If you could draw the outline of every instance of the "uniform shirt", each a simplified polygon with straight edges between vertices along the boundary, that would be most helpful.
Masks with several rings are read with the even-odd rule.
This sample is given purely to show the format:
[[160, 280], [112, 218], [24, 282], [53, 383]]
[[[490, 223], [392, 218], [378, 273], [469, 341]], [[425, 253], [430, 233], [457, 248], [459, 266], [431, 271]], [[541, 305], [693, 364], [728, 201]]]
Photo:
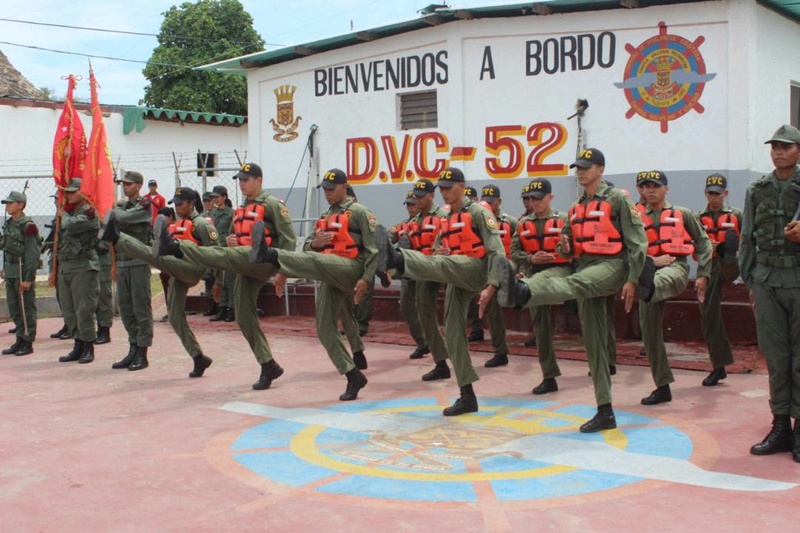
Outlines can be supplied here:
[[187, 218], [191, 221], [193, 226], [192, 231], [193, 236], [197, 241], [199, 246], [219, 246], [219, 242], [218, 233], [212, 223], [202, 216], [194, 209], [191, 214], [187, 217], [178, 218], [176, 223]]
[[[575, 260], [578, 267], [615, 257], [625, 257], [628, 264], [628, 277], [626, 282], [637, 284], [645, 262], [647, 246], [647, 240], [641, 220], [641, 215], [634, 205], [631, 199], [615, 188], [609, 186], [602, 181], [594, 195], [588, 196], [585, 191], [574, 205], [581, 204], [585, 206], [592, 200], [606, 200], [612, 208], [611, 219], [614, 226], [619, 231], [623, 241], [623, 251], [615, 256], [598, 255], [585, 253]], [[571, 222], [568, 218], [561, 233], [572, 240], [572, 231]], [[571, 257], [572, 254], [562, 254], [560, 242], [556, 249], [565, 257]]]
[[[3, 232], [2, 249], [4, 253], [4, 266], [3, 270], [5, 279], [19, 279], [23, 282], [27, 281], [34, 282], [40, 258], [40, 240], [38, 228], [33, 220], [23, 213], [17, 220], [9, 218], [4, 225]], [[20, 273], [20, 261], [22, 270]]]
[[[481, 260], [485, 261], [488, 270], [487, 275], [487, 285], [499, 286], [499, 280], [494, 277], [495, 265], [500, 258], [505, 258], [505, 251], [498, 231], [497, 222], [493, 214], [479, 204], [467, 197], [464, 197], [460, 212], [466, 212], [470, 214], [472, 219], [472, 230], [483, 242], [486, 252], [484, 256]], [[441, 232], [434, 244], [434, 249], [440, 245], [442, 237]], [[447, 215], [447, 217], [455, 213], [452, 209]]]
[[[339, 204], [331, 206], [320, 218], [326, 218], [331, 215], [344, 213], [350, 210], [349, 229], [350, 235], [358, 246], [358, 255], [355, 260], [363, 266], [363, 273], [361, 278], [371, 284], [373, 283], [377, 267], [377, 246], [374, 236], [374, 232], [377, 225], [377, 220], [373, 213], [365, 206], [356, 202], [352, 198], [348, 197]], [[317, 232], [313, 231], [306, 239], [304, 243], [304, 250], [312, 250], [311, 244]]]
[[531, 254], [525, 251], [519, 232], [519, 228], [527, 221], [535, 222], [537, 234], [543, 234], [546, 221], [556, 216], [565, 223], [567, 219], [567, 214], [558, 212], [550, 208], [544, 217], [537, 217], [534, 211], [520, 218], [514, 233], [511, 245], [511, 260], [517, 266], [518, 270], [527, 276], [530, 276], [553, 266], [568, 266], [570, 263], [554, 263], [537, 265], [532, 263], [529, 258]]
[[87, 203], [83, 203], [80, 207], [75, 207], [70, 211], [65, 211], [61, 218], [57, 257], [59, 271], [64, 273], [83, 272], [88, 270], [99, 271], [100, 266], [96, 249], [97, 235], [100, 228], [100, 223], [95, 209]]
[[[741, 233], [742, 219], [742, 211], [736, 207], [732, 207], [724, 203], [720, 210], [715, 212], [710, 210], [707, 205], [704, 210], [698, 211], [695, 216], [703, 227], [702, 217], [711, 217], [715, 224], [716, 224], [721, 215], [726, 214], [734, 216], [738, 221], [739, 230]], [[719, 257], [713, 254], [713, 247], [712, 249], [712, 266], [719, 262]]]
[[[698, 264], [697, 277], [704, 277], [708, 278], [710, 276], [712, 251], [711, 243], [704, 228], [689, 209], [665, 202], [663, 209], [655, 210], [648, 205], [645, 209], [645, 214], [650, 217], [653, 222], [654, 229], [658, 231], [659, 223], [661, 214], [664, 210], [673, 209], [678, 211], [682, 214], [684, 227], [694, 242], [696, 260]], [[688, 256], [675, 256], [677, 262], [688, 263]]]
[[[800, 183], [800, 168], [797, 168], [789, 179], [779, 179], [774, 171], [751, 183], [746, 191], [744, 209], [742, 213], [739, 259], [740, 274], [748, 289], [756, 282], [769, 287], [795, 288], [800, 287], [800, 268], [777, 268], [756, 262], [757, 255], [756, 240], [755, 234], [761, 229], [754, 225], [755, 212], [758, 208], [753, 199], [754, 188], [758, 186], [771, 185], [782, 195], [791, 183]], [[783, 227], [777, 227], [776, 232], [779, 237], [783, 237]], [[793, 214], [788, 214], [785, 218], [787, 222]]]
[[224, 203], [222, 207], [216, 207], [211, 211], [210, 215], [213, 221], [214, 225], [217, 229], [219, 236], [220, 245], [224, 247], [226, 238], [231, 234], [233, 215], [233, 209], [225, 204]]
[[[146, 197], [137, 196], [133, 198], [126, 198], [119, 201], [113, 208], [115, 219], [121, 233], [128, 235], [145, 244], [150, 244], [150, 239], [152, 219], [151, 215], [152, 209], [151, 200]], [[117, 251], [117, 266], [124, 267], [144, 265], [143, 261], [135, 259]]]
[[[272, 196], [262, 189], [253, 199], [246, 198], [242, 206], [256, 205], [259, 204], [265, 206], [265, 225], [272, 237], [272, 247], [290, 251], [294, 251], [296, 247], [296, 236], [292, 224], [291, 216], [287, 207], [276, 198]], [[233, 233], [233, 222], [231, 222], [229, 231]]]

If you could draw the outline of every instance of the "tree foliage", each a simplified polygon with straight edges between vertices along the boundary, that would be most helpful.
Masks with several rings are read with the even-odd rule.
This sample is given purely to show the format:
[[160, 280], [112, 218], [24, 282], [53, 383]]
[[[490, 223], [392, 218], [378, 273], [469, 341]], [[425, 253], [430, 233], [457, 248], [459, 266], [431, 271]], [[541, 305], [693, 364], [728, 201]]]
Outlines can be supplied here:
[[245, 78], [239, 75], [215, 73], [182, 68], [173, 65], [195, 67], [262, 50], [265, 43], [253, 27], [253, 20], [238, 0], [200, 0], [194, 3], [186, 2], [163, 13], [164, 19], [158, 37], [158, 44], [142, 74], [151, 82], [146, 88], [142, 104], [153, 107], [217, 113], [227, 113], [243, 115], [247, 114], [247, 91]]

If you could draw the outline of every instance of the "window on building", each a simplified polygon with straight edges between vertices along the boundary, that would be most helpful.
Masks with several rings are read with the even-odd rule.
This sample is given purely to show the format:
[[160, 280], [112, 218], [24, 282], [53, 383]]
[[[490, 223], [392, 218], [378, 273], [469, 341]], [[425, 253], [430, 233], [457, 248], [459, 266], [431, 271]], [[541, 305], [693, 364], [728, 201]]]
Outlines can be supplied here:
[[793, 84], [791, 87], [791, 107], [790, 124], [796, 127], [800, 128], [800, 84]]
[[214, 169], [217, 167], [217, 154], [211, 153], [207, 153], [197, 152], [197, 176], [201, 176], [205, 175], [211, 177], [215, 175]]
[[400, 129], [405, 130], [411, 129], [430, 128], [438, 127], [438, 117], [437, 92], [434, 90], [429, 91], [399, 94], [399, 105]]

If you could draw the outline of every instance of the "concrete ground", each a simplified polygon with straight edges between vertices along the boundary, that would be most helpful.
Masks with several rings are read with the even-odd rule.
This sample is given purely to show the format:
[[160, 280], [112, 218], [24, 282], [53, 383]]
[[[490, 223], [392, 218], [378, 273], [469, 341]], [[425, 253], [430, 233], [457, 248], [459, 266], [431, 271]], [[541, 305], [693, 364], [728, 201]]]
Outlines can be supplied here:
[[[572, 340], [563, 339], [558, 393], [534, 397], [529, 390], [542, 379], [536, 357], [512, 356], [508, 367], [483, 369], [490, 346], [484, 342], [472, 354], [482, 380], [475, 384], [481, 407], [477, 414], [445, 419], [440, 413], [458, 393], [455, 381], [422, 382], [419, 377], [433, 366], [430, 357], [409, 361], [410, 346], [397, 325], [375, 322], [365, 340], [369, 383], [356, 402], [338, 402], [345, 387], [313, 333], [313, 319], [268, 318], [261, 320], [274, 354], [286, 372], [267, 392], [250, 389], [260, 370], [234, 324], [210, 324], [202, 316], [189, 318], [206, 353], [215, 361], [202, 379], [187, 379], [192, 364], [167, 324], [156, 323], [149, 369], [137, 372], [109, 368], [127, 352], [127, 342], [119, 320], [112, 329], [112, 344], [97, 347], [94, 364], [57, 363], [73, 343], [47, 337], [61, 326], [60, 318], [41, 320], [34, 355], [0, 357], [0, 531], [286, 531], [299, 532], [402, 531], [473, 532], [532, 531], [714, 531], [791, 530], [800, 496], [800, 466], [787, 454], [758, 458], [747, 453], [769, 430], [767, 378], [751, 349], [744, 355], [755, 363], [736, 367], [751, 373], [731, 375], [716, 388], [699, 386], [706, 372], [676, 369], [672, 403], [649, 407], [639, 405], [654, 385], [633, 344], [612, 380], [619, 429], [583, 436], [576, 428], [594, 413], [594, 397], [586, 366]], [[3, 328], [0, 343], [14, 342]], [[693, 357], [683, 352], [676, 363]]]

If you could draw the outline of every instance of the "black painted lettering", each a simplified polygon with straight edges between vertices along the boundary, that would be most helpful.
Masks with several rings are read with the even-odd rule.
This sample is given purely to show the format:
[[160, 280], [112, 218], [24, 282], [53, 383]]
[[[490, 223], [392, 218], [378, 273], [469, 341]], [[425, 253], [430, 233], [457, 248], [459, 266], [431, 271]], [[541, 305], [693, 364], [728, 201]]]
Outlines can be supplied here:
[[616, 38], [614, 33], [610, 32], [602, 32], [598, 37], [597, 57], [598, 65], [603, 68], [608, 68], [614, 65], [615, 60]]
[[448, 81], [448, 66], [447, 62], [448, 52], [445, 50], [440, 50], [436, 55], [436, 62], [440, 70], [437, 74], [437, 82], [440, 84], [446, 84]]
[[580, 34], [577, 36], [578, 42], [578, 70], [589, 70], [594, 66], [595, 60], [595, 36], [592, 34]]
[[570, 65], [569, 70], [573, 71], [576, 70], [576, 57], [577, 39], [573, 36], [565, 36], [560, 38], [560, 71], [564, 73], [567, 68], [567, 59], [570, 59]]
[[484, 74], [488, 74], [490, 79], [495, 79], [495, 73], [493, 63], [492, 52], [490, 46], [485, 46], [483, 56], [480, 74], [480, 80], [484, 80]]
[[429, 87], [434, 84], [436, 79], [435, 72], [436, 65], [435, 64], [435, 56], [431, 53], [425, 53], [422, 58], [422, 67], [421, 69], [423, 81], [424, 86]]
[[541, 58], [540, 58], [542, 49], [541, 42], [537, 40], [526, 41], [526, 76], [533, 76], [537, 75], [541, 72], [542, 66]]
[[397, 63], [395, 63], [390, 60], [384, 60], [384, 66], [386, 73], [386, 83], [387, 89], [390, 88], [396, 89], [401, 87], [400, 82], [400, 73], [397, 68], [399, 64], [399, 59]]
[[319, 69], [314, 72], [315, 80], [315, 97], [325, 96], [328, 90], [327, 85], [327, 72], [323, 69]]
[[411, 88], [419, 86], [421, 81], [421, 62], [419, 56], [409, 56], [407, 59], [407, 72], [406, 87]]
[[333, 94], [339, 95], [344, 94], [344, 90], [341, 86], [343, 80], [343, 76], [344, 66], [338, 66], [334, 68], [333, 83]]
[[345, 93], [359, 93], [359, 88], [357, 76], [358, 72], [357, 65], [347, 65], [345, 68]]
[[359, 63], [359, 67], [361, 75], [362, 85], [364, 87], [369, 87], [372, 76], [372, 72], [371, 65], [369, 67], [364, 63]]
[[383, 68], [383, 61], [374, 61], [370, 63], [373, 70], [374, 76], [373, 75], [374, 80], [373, 89], [376, 91], [381, 91], [385, 90], [385, 85], [383, 81], [384, 75]]
[[551, 38], [544, 41], [543, 46], [543, 64], [544, 72], [548, 74], [552, 74], [558, 71], [559, 66], [558, 63], [558, 40]]

